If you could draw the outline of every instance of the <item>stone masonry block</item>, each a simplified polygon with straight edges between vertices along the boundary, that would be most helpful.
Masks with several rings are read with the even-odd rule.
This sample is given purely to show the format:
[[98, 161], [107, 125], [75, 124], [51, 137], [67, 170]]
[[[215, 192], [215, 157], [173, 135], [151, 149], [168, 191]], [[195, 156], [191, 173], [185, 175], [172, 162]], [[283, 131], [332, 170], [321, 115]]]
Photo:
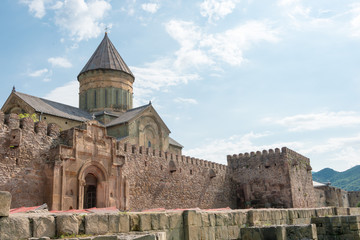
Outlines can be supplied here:
[[75, 235], [79, 234], [79, 223], [78, 219], [75, 215], [65, 214], [63, 215], [57, 215], [56, 220], [56, 229], [57, 235], [70, 235], [74, 234]]
[[128, 214], [119, 214], [119, 232], [124, 233], [126, 233], [130, 231], [130, 218]]
[[201, 213], [202, 225], [204, 227], [209, 227], [210, 225], [210, 223], [209, 214], [205, 212], [201, 212], [200, 215]]
[[26, 217], [15, 217], [9, 216], [11, 217], [1, 217], [0, 220], [0, 239], [3, 240], [24, 239], [30, 238], [31, 237], [30, 224], [30, 220]]
[[94, 240], [116, 240], [118, 239], [116, 235], [110, 235], [108, 236], [97, 236], [92, 239]]
[[118, 214], [110, 214], [108, 215], [109, 221], [108, 232], [111, 233], [119, 233], [120, 219], [120, 215]]
[[169, 229], [166, 233], [166, 236], [168, 240], [173, 240], [184, 239], [184, 233], [183, 229], [177, 228], [173, 229]]
[[232, 219], [230, 219], [230, 217], [228, 213], [216, 213], [215, 216], [216, 226], [223, 226], [228, 225], [230, 224], [231, 226]]
[[54, 216], [48, 215], [46, 215], [42, 216], [32, 217], [33, 225], [33, 234], [32, 232], [33, 237], [55, 237], [56, 233], [56, 229], [55, 220]]
[[209, 227], [201, 227], [200, 230], [200, 238], [201, 240], [205, 240], [209, 239]]
[[184, 222], [186, 226], [202, 226], [202, 223], [201, 216], [200, 212], [198, 212], [194, 210], [187, 210], [183, 212], [184, 216]]
[[140, 220], [139, 224], [140, 226], [140, 231], [147, 231], [151, 230], [151, 215], [147, 213], [142, 213], [144, 214], [139, 214]]
[[227, 226], [216, 226], [215, 229], [215, 239], [223, 240], [228, 239], [229, 239], [228, 233], [228, 229]]
[[119, 213], [121, 214], [109, 214], [109, 230], [108, 228], [109, 233], [126, 233], [130, 231], [129, 215], [127, 214]]
[[210, 226], [216, 226], [216, 224], [215, 213], [209, 213], [209, 218]]
[[317, 232], [315, 224], [311, 224], [309, 225], [304, 225], [290, 226], [286, 226], [286, 235], [287, 239], [317, 239]]
[[200, 240], [201, 238], [201, 227], [190, 225], [187, 228], [187, 230], [185, 234], [185, 239], [188, 240]]
[[159, 230], [168, 229], [169, 227], [169, 221], [168, 216], [164, 213], [153, 213], [155, 214], [151, 214], [151, 228], [154, 230]]
[[109, 216], [106, 214], [90, 214], [85, 216], [85, 234], [98, 235], [104, 234], [108, 233], [109, 220]]
[[130, 220], [130, 231], [139, 231], [140, 229], [140, 218], [138, 214], [129, 214]]
[[241, 239], [240, 236], [241, 236], [240, 233], [240, 226], [229, 226], [228, 229], [228, 235], [229, 239]]
[[240, 230], [241, 234], [241, 239], [244, 240], [259, 240], [268, 239], [285, 240], [285, 228], [281, 226], [272, 226], [268, 227], [255, 227], [243, 228]]
[[0, 217], [7, 216], [9, 216], [9, 212], [11, 203], [11, 194], [8, 192], [4, 191], [0, 191]]
[[183, 228], [183, 217], [182, 213], [170, 213], [169, 215], [168, 213], [169, 219], [170, 229]]

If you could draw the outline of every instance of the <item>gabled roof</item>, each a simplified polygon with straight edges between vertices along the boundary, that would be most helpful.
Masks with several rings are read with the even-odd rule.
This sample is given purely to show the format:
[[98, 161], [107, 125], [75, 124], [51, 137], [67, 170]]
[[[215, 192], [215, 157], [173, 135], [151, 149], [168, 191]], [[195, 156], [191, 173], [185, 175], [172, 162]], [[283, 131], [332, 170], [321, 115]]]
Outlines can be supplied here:
[[169, 144], [172, 145], [182, 148], [184, 147], [179, 143], [170, 137], [169, 138]]
[[150, 102], [149, 104], [135, 108], [129, 110], [121, 115], [117, 118], [107, 124], [106, 123], [106, 127], [114, 126], [117, 125], [128, 122], [139, 115], [140, 114], [151, 105]]
[[151, 108], [154, 116], [157, 118], [166, 129], [169, 133], [171, 132], [156, 111], [152, 106], [151, 101], [149, 104], [135, 108], [129, 110], [121, 115], [104, 126], [109, 127], [121, 124], [126, 123], [140, 116], [143, 112], [149, 108]]
[[129, 68], [124, 61], [110, 40], [107, 35], [107, 33], [105, 33], [105, 35], [102, 41], [87, 63], [84, 67], [79, 74], [79, 75], [87, 71], [91, 70], [102, 69], [106, 69], [117, 70], [122, 71], [129, 74], [133, 76], [133, 75]]
[[13, 95], [14, 94], [20, 98], [26, 103], [29, 105], [37, 112], [43, 113], [51, 115], [65, 118], [84, 122], [92, 119], [92, 115], [85, 111], [81, 109], [71, 106], [52, 101], [45, 99], [18, 92], [13, 92]]

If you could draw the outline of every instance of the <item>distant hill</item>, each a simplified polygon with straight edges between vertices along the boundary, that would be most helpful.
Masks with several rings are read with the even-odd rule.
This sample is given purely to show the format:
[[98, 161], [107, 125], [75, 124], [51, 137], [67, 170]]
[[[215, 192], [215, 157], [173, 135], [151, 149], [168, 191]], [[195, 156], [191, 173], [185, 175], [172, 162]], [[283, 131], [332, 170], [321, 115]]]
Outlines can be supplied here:
[[325, 168], [321, 170], [318, 172], [314, 172], [312, 173], [313, 177], [313, 180], [319, 182], [323, 183], [330, 182], [332, 186], [338, 187], [345, 190], [350, 191], [360, 191], [360, 165], [358, 165], [354, 167], [347, 170], [343, 172], [338, 172], [330, 168]]

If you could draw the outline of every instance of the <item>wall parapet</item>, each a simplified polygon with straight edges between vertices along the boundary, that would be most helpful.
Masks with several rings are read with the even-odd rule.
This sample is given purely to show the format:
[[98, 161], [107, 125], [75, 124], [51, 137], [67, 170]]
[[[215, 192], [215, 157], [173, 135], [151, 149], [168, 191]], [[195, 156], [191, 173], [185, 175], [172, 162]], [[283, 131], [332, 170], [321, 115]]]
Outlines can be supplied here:
[[132, 145], [125, 143], [121, 143], [118, 141], [116, 145], [116, 150], [119, 151], [123, 151], [126, 153], [131, 154], [135, 154], [146, 155], [146, 156], [159, 158], [165, 162], [168, 161], [174, 161], [177, 163], [181, 163], [196, 166], [200, 166], [221, 170], [227, 170], [228, 166], [223, 164], [213, 162], [197, 158], [187, 156], [183, 155], [179, 155], [158, 150], [151, 148], [146, 148], [142, 146], [136, 145]]
[[59, 126], [53, 123], [48, 124], [44, 121], [40, 121], [36, 122], [30, 117], [28, 117], [20, 119], [18, 115], [13, 113], [9, 114], [4, 114], [1, 110], [0, 112], [0, 127], [6, 127], [11, 130], [12, 129], [19, 129], [23, 130], [23, 134], [28, 133], [35, 133], [39, 135], [43, 135], [52, 137], [56, 137], [60, 135], [60, 130]]
[[286, 147], [282, 147], [281, 150], [278, 148], [260, 151], [253, 152], [247, 153], [249, 152], [236, 154], [231, 155], [227, 155], [228, 166], [230, 166], [234, 163], [240, 161], [247, 161], [253, 158], [258, 159], [265, 159], [269, 157], [275, 158], [275, 159], [279, 160], [283, 156], [287, 155], [291, 155], [298, 158], [302, 158], [308, 160], [310, 159], [298, 153], [297, 152]]

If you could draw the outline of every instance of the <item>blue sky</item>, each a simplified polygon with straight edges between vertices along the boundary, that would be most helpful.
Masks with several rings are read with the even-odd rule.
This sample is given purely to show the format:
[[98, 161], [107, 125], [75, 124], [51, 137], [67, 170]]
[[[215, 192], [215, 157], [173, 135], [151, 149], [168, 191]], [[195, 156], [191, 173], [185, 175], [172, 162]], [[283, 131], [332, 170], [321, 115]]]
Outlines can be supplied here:
[[272, 1], [238, 0], [194, 0], [190, 1], [138, 0], [115, 1], [99, 0], [3, 0], [1, 4], [0, 12], [2, 35], [0, 39], [2, 84], [0, 101], [5, 102], [14, 84], [18, 91], [76, 106], [78, 105], [78, 85], [76, 77], [102, 39], [105, 27], [109, 28], [109, 37], [135, 76], [134, 93], [135, 105], [143, 105], [151, 100], [154, 106], [172, 132], [171, 136], [184, 146], [183, 154], [226, 164], [226, 155], [286, 146], [310, 158], [312, 167], [316, 171], [328, 167], [341, 171], [360, 164], [360, 2], [353, 0], [276, 0]]

